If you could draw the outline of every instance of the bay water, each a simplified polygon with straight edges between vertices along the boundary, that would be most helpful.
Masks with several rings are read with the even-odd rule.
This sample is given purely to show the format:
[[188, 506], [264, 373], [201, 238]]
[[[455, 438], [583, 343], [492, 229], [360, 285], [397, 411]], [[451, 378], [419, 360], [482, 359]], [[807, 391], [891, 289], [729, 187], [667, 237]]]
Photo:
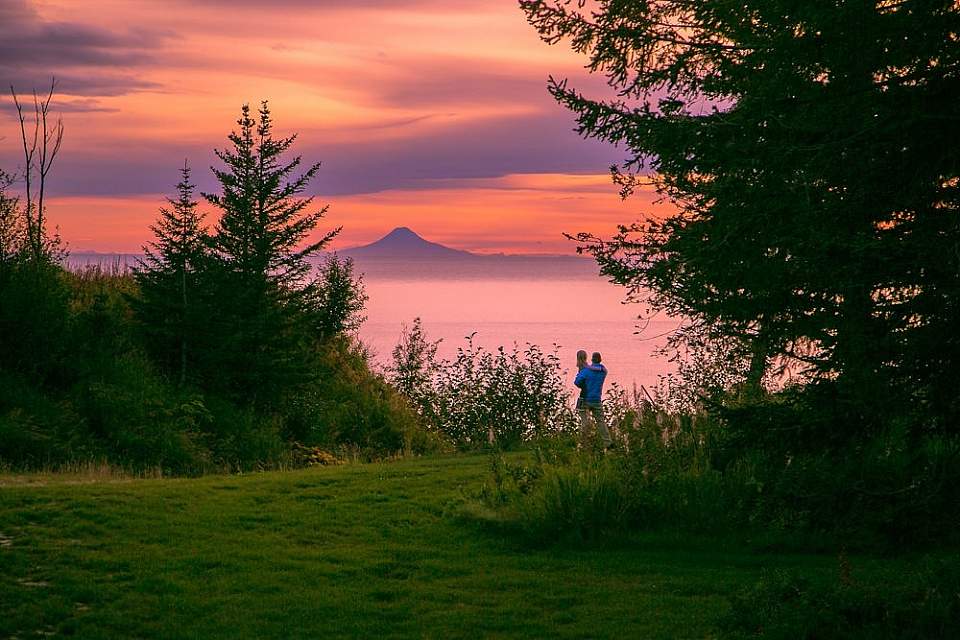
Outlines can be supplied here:
[[535, 344], [548, 351], [556, 349], [570, 381], [574, 376], [576, 350], [599, 351], [609, 371], [608, 380], [629, 389], [636, 384], [650, 388], [673, 367], [655, 353], [678, 323], [666, 317], [641, 322], [637, 317], [641, 310], [637, 304], [624, 304], [625, 289], [600, 277], [596, 264], [587, 259], [490, 257], [465, 261], [358, 261], [368, 296], [367, 319], [359, 331], [359, 338], [372, 350], [374, 364], [386, 365], [403, 329], [419, 316], [428, 338], [439, 341], [438, 357], [450, 359], [472, 334], [475, 345], [490, 349]]

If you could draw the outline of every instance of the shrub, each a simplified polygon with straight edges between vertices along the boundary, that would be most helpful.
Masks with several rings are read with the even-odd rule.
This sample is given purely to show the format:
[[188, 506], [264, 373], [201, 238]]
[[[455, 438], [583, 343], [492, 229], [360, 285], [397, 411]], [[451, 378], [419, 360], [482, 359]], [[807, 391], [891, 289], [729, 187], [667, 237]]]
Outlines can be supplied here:
[[212, 461], [204, 437], [211, 418], [201, 399], [181, 396], [171, 392], [143, 355], [136, 351], [116, 359], [112, 367], [99, 369], [100, 376], [77, 385], [68, 398], [81, 417], [87, 431], [111, 460], [137, 470], [158, 468], [167, 473], [199, 473], [209, 469]]
[[[215, 470], [273, 469], [304, 461], [292, 454], [293, 441], [334, 450], [352, 449], [367, 457], [437, 450], [439, 440], [424, 430], [416, 413], [382, 378], [370, 372], [364, 352], [345, 336], [324, 340], [304, 340], [297, 350], [302, 379], [287, 389], [282, 402], [270, 406], [245, 403], [227, 394], [178, 383], [147, 353], [130, 306], [139, 294], [136, 281], [122, 269], [89, 268], [72, 274], [53, 266], [40, 272], [51, 296], [39, 309], [30, 307], [27, 298], [37, 283], [7, 263], [0, 274], [0, 289], [11, 294], [12, 306], [1, 304], [0, 321], [9, 332], [0, 339], [0, 464], [13, 468], [56, 468], [79, 462], [104, 461], [137, 472], [192, 474]], [[58, 320], [29, 326], [18, 315], [18, 308], [26, 318], [54, 317]]]
[[289, 438], [306, 445], [332, 449], [344, 446], [362, 449], [372, 456], [395, 454], [401, 452], [420, 454], [436, 450], [441, 442], [423, 428], [420, 419], [407, 402], [381, 377], [373, 373], [368, 366], [366, 353], [352, 340], [343, 337], [321, 343], [316, 354], [316, 379], [298, 393], [287, 398], [283, 406], [285, 432]]
[[0, 271], [0, 356], [0, 368], [27, 375], [38, 384], [62, 384], [71, 363], [67, 354], [71, 344], [70, 325], [70, 291], [63, 271], [54, 264], [17, 260], [4, 264]]
[[871, 583], [863, 584], [851, 577], [846, 563], [841, 561], [841, 573], [833, 582], [817, 582], [788, 573], [780, 572], [767, 574], [754, 588], [733, 598], [730, 614], [721, 622], [722, 638], [760, 638], [794, 640], [842, 640], [866, 638], [873, 640], [934, 640], [960, 637], [960, 569], [956, 562], [929, 562], [919, 570], [909, 574], [876, 578]]
[[461, 449], [470, 449], [495, 443], [500, 447], [508, 448], [537, 439], [572, 432], [576, 423], [558, 356], [532, 344], [521, 350], [516, 346], [511, 350], [501, 347], [493, 352], [476, 345], [471, 334], [452, 360], [436, 361], [436, 344], [426, 339], [419, 321], [415, 320], [412, 330], [405, 330], [394, 353], [394, 362], [388, 371], [391, 380], [406, 396], [421, 417]]
[[213, 459], [219, 468], [230, 471], [248, 471], [280, 468], [292, 461], [290, 445], [282, 433], [282, 418], [277, 414], [272, 415], [259, 412], [251, 407], [240, 406], [221, 396], [214, 396], [207, 399], [206, 404], [210, 413], [208, 445]]
[[69, 403], [61, 401], [36, 386], [35, 382], [23, 375], [0, 370], [0, 461], [18, 468], [43, 467], [72, 459], [79, 460], [91, 459], [99, 453], [99, 449], [87, 435], [84, 422]]
[[737, 451], [730, 449], [726, 424], [704, 413], [676, 415], [654, 410], [649, 403], [638, 403], [614, 389], [606, 400], [611, 427], [620, 449], [604, 454], [594, 450], [563, 454], [555, 447], [551, 455], [539, 457], [532, 485], [523, 491], [499, 490], [512, 484], [495, 479], [500, 470], [494, 468], [494, 488], [483, 495], [488, 506], [502, 509], [537, 539], [550, 540], [562, 535], [629, 529], [674, 528], [689, 532], [725, 534], [741, 531], [796, 537], [818, 545], [834, 540], [856, 549], [955, 541], [960, 523], [960, 506], [952, 491], [960, 481], [960, 441], [935, 434], [916, 439], [907, 429], [892, 429], [853, 449], [829, 449], [790, 456], [743, 444]]
[[762, 500], [759, 504], [758, 518], [772, 523], [791, 517], [794, 528], [839, 533], [861, 545], [936, 542], [957, 538], [957, 527], [960, 523], [960, 505], [956, 501], [954, 489], [960, 481], [960, 440], [944, 436], [929, 436], [918, 439], [910, 438], [903, 431], [892, 429], [857, 447], [789, 458], [766, 455], [756, 456], [760, 463], [758, 473], [763, 482]]
[[518, 511], [523, 528], [528, 535], [537, 540], [591, 540], [614, 531], [621, 531], [641, 520], [643, 515], [630, 486], [624, 484], [624, 476], [616, 461], [608, 459], [592, 458], [575, 465], [548, 467], [536, 483], [519, 502]]

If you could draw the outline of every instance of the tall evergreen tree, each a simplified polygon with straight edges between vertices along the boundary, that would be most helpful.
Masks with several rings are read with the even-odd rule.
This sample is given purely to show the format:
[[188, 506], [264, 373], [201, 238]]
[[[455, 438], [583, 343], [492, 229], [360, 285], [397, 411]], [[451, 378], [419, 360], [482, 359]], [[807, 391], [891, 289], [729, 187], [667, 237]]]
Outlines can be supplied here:
[[960, 412], [960, 342], [949, 327], [958, 320], [960, 267], [957, 188], [960, 160], [955, 150], [960, 139], [960, 9], [948, 0], [810, 3], [793, 0], [654, 0], [647, 2], [598, 0], [587, 13], [582, 2], [527, 0], [520, 3], [530, 21], [549, 44], [568, 38], [574, 49], [590, 57], [589, 70], [604, 73], [619, 99], [591, 100], [561, 81], [550, 81], [553, 95], [576, 114], [581, 134], [624, 144], [630, 153], [624, 168], [613, 171], [625, 195], [647, 182], [678, 207], [674, 215], [626, 226], [609, 242], [588, 234], [580, 236], [608, 274], [657, 309], [684, 315], [721, 335], [739, 338], [753, 358], [750, 375], [757, 381], [774, 361], [806, 364], [809, 378], [850, 412], [849, 428], [879, 424], [891, 415], [925, 405], [947, 427]]
[[222, 211], [211, 243], [218, 275], [217, 321], [222, 344], [215, 373], [219, 380], [244, 397], [267, 402], [305, 374], [296, 353], [304, 336], [297, 334], [302, 329], [304, 309], [309, 306], [309, 257], [322, 249], [337, 235], [339, 228], [312, 238], [328, 207], [312, 208], [314, 198], [301, 196], [320, 168], [319, 163], [308, 166], [300, 175], [296, 173], [302, 163], [301, 155], [285, 161], [284, 157], [296, 140], [296, 135], [275, 139], [268, 103], [263, 102], [255, 119], [246, 104], [237, 123], [240, 129], [230, 134], [231, 147], [216, 152], [225, 167], [213, 169], [222, 191], [203, 196]]
[[339, 227], [315, 239], [310, 238], [329, 207], [311, 209], [314, 197], [300, 197], [320, 169], [321, 163], [310, 165], [299, 175], [294, 175], [302, 163], [302, 155], [285, 162], [282, 156], [294, 145], [297, 135], [274, 139], [272, 119], [267, 102], [262, 102], [256, 120], [251, 115], [249, 105], [244, 105], [238, 123], [240, 130], [229, 135], [232, 148], [215, 152], [226, 166], [212, 169], [223, 191], [218, 194], [204, 194], [205, 198], [222, 211], [214, 238], [214, 246], [223, 263], [246, 282], [265, 288], [275, 288], [290, 296], [300, 290], [310, 267], [307, 258], [323, 249], [339, 232]]
[[148, 336], [148, 341], [169, 369], [177, 372], [180, 383], [184, 384], [188, 377], [191, 343], [197, 341], [202, 320], [201, 279], [206, 253], [207, 238], [203, 223], [204, 215], [198, 209], [198, 201], [194, 199], [195, 186], [191, 180], [191, 170], [185, 160], [181, 173], [181, 179], [177, 186], [177, 198], [168, 198], [168, 207], [161, 208], [158, 221], [150, 227], [155, 239], [143, 248], [144, 257], [134, 271], [142, 295], [134, 304], [139, 319]]
[[363, 312], [368, 298], [364, 289], [362, 275], [355, 275], [353, 259], [349, 258], [341, 258], [334, 253], [325, 258], [314, 281], [310, 285], [307, 299], [310, 309], [311, 324], [318, 337], [322, 339], [357, 331], [365, 319]]

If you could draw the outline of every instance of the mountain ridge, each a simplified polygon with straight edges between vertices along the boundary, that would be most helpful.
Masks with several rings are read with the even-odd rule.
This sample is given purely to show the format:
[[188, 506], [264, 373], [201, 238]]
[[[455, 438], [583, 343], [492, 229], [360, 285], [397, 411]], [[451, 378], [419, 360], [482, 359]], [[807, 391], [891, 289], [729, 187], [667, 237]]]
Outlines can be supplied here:
[[[333, 250], [325, 250], [316, 255], [321, 257], [332, 253], [364, 261], [410, 261], [419, 262], [450, 259], [455, 260], [474, 261], [507, 260], [513, 262], [519, 261], [558, 260], [587, 261], [583, 256], [567, 254], [538, 254], [478, 253], [452, 248], [439, 243], [427, 240], [408, 227], [402, 226], [394, 229], [376, 241], [363, 245]], [[129, 252], [103, 252], [91, 249], [70, 251], [68, 261], [82, 265], [103, 263], [108, 260], [129, 263], [143, 257], [143, 253]]]
[[409, 259], [413, 258], [430, 259], [467, 259], [481, 257], [470, 252], [454, 249], [435, 242], [428, 241], [408, 227], [402, 226], [394, 229], [386, 235], [378, 240], [369, 244], [342, 250], [337, 252], [343, 255], [354, 258], [386, 258]]
[[441, 244], [427, 240], [408, 227], [402, 226], [394, 229], [380, 239], [369, 244], [337, 250], [336, 253], [347, 257], [359, 259], [381, 259], [390, 260], [394, 259], [415, 260], [450, 259], [471, 260], [508, 259], [513, 260], [560, 259], [584, 260], [583, 256], [560, 254], [509, 254], [505, 253], [483, 254], [451, 248]]

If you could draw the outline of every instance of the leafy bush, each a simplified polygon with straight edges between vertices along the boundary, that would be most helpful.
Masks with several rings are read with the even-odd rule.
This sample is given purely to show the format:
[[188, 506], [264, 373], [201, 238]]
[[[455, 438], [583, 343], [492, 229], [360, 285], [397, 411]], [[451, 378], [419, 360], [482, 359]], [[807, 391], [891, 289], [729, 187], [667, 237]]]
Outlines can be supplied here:
[[[193, 474], [211, 471], [277, 468], [304, 461], [292, 451], [295, 442], [334, 450], [351, 448], [367, 458], [404, 452], [422, 453], [438, 449], [439, 440], [422, 428], [420, 418], [384, 380], [370, 371], [365, 354], [347, 337], [305, 343], [299, 347], [305, 377], [274, 407], [258, 407], [240, 402], [228, 394], [178, 383], [176, 372], [166, 372], [147, 352], [130, 306], [139, 294], [136, 281], [121, 269], [87, 269], [73, 274], [51, 266], [50, 291], [57, 292], [57, 321], [29, 326], [16, 319], [16, 307], [3, 306], [4, 327], [10, 331], [0, 342], [0, 463], [11, 468], [58, 468], [73, 464], [104, 461], [137, 472]], [[17, 305], [24, 306], [31, 281], [24, 279], [14, 283], [27, 288], [12, 298]], [[39, 357], [32, 361], [17, 340], [37, 351]], [[9, 268], [4, 291], [13, 292]]]
[[572, 432], [576, 423], [558, 356], [535, 345], [508, 350], [503, 347], [490, 351], [474, 344], [472, 334], [453, 360], [436, 361], [436, 344], [426, 339], [418, 318], [411, 329], [405, 330], [394, 353], [394, 361], [388, 372], [393, 384], [405, 394], [418, 413], [439, 432], [463, 450], [494, 443], [507, 448], [539, 438]]
[[624, 406], [616, 403], [625, 396], [615, 389], [607, 397], [607, 409], [618, 449], [605, 452], [590, 447], [574, 451], [569, 443], [539, 442], [534, 462], [527, 464], [494, 464], [490, 480], [480, 497], [488, 507], [499, 509], [527, 535], [537, 541], [580, 540], [631, 530], [677, 527], [692, 530], [716, 531], [737, 526], [744, 509], [731, 509], [732, 505], [746, 505], [756, 492], [738, 476], [735, 483], [711, 467], [706, 447], [715, 425], [704, 418], [682, 419], [634, 405]]
[[623, 484], [624, 477], [613, 460], [593, 459], [589, 463], [572, 466], [552, 466], [543, 472], [542, 477], [519, 505], [521, 521], [526, 532], [535, 539], [544, 540], [562, 538], [578, 540], [592, 539], [614, 531], [620, 531], [642, 519], [640, 509], [629, 486]]
[[39, 383], [61, 383], [65, 374], [65, 359], [71, 343], [70, 326], [70, 290], [63, 271], [56, 265], [12, 259], [0, 266], [0, 350], [0, 368], [25, 374]]
[[101, 379], [87, 380], [77, 386], [68, 397], [82, 419], [87, 431], [110, 459], [137, 469], [156, 467], [175, 473], [193, 473], [203, 471], [209, 462], [205, 448], [200, 440], [200, 431], [206, 423], [206, 414], [200, 402], [181, 402], [169, 395], [161, 380], [142, 356], [136, 353], [120, 358], [109, 370], [101, 370]]
[[419, 454], [435, 451], [440, 445], [439, 439], [424, 430], [419, 418], [410, 406], [383, 378], [372, 373], [367, 363], [367, 355], [352, 341], [343, 338], [326, 342], [317, 355], [315, 382], [300, 393], [287, 399], [284, 410], [287, 415], [286, 430], [291, 438], [306, 445], [334, 448], [341, 446], [357, 447], [373, 455], [392, 454], [404, 451]]
[[706, 414], [670, 414], [654, 410], [649, 403], [639, 403], [614, 388], [605, 400], [618, 450], [604, 454], [594, 450], [574, 452], [557, 447], [540, 454], [526, 477], [536, 479], [522, 491], [511, 489], [510, 473], [496, 467], [483, 499], [489, 507], [501, 510], [535, 538], [546, 541], [564, 537], [580, 538], [600, 531], [675, 528], [684, 531], [723, 534], [746, 530], [773, 536], [800, 537], [818, 545], [831, 540], [859, 549], [955, 541], [960, 523], [960, 506], [952, 491], [960, 481], [960, 441], [942, 436], [911, 437], [907, 430], [892, 430], [853, 450], [832, 450], [789, 457], [746, 446], [730, 450], [726, 424]]
[[34, 381], [21, 374], [0, 370], [0, 459], [19, 467], [41, 467], [68, 459], [90, 459], [99, 451], [85, 434], [85, 424], [70, 404], [62, 402], [37, 387]]
[[938, 542], [957, 538], [957, 527], [960, 523], [960, 507], [956, 500], [954, 489], [960, 481], [960, 440], [934, 435], [916, 441], [894, 430], [880, 435], [872, 441], [856, 448], [786, 458], [760, 457], [762, 464], [759, 471], [764, 483], [757, 516], [764, 521], [775, 522], [790, 518], [794, 527], [808, 530], [837, 532], [865, 544], [888, 544]]
[[823, 583], [782, 572], [768, 574], [751, 590], [733, 598], [731, 612], [722, 622], [722, 637], [731, 639], [758, 638], [793, 640], [848, 640], [866, 638], [873, 640], [934, 640], [960, 637], [960, 566], [955, 562], [929, 563], [920, 570], [908, 575], [900, 574], [862, 584], [850, 575], [848, 565], [842, 561], [839, 578], [831, 583]]

